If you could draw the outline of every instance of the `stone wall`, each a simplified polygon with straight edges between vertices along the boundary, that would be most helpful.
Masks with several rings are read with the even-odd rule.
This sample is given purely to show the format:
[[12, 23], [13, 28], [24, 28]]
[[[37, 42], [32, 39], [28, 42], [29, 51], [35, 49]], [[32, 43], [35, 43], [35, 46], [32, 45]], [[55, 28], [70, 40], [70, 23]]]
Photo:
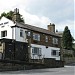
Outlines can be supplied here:
[[64, 58], [65, 64], [74, 63], [75, 63], [75, 57], [66, 57]]
[[75, 62], [74, 51], [72, 50], [63, 49], [62, 53], [63, 51], [63, 61], [66, 63], [64, 64], [73, 63]]
[[32, 63], [26, 64], [18, 64], [10, 63], [6, 63], [0, 62], [0, 71], [10, 71], [21, 70], [25, 70], [34, 69], [38, 69], [49, 68], [53, 68], [64, 67], [64, 62], [62, 61], [58, 61], [54, 59], [52, 59], [46, 58], [48, 59], [44, 59], [44, 63], [42, 64], [38, 64], [34, 63], [30, 64]]

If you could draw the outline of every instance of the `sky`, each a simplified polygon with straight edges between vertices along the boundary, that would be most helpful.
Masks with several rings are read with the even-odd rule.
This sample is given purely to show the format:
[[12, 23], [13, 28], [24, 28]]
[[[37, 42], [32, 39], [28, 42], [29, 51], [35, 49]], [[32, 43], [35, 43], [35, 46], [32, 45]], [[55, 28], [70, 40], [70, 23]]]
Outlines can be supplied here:
[[49, 23], [54, 23], [57, 30], [59, 31], [63, 31], [66, 25], [67, 26], [68, 26], [70, 30], [73, 37], [75, 38], [75, 28], [74, 24], [75, 22], [74, 18], [75, 18], [74, 14], [75, 10], [74, 11], [75, 7], [74, 5], [75, 1], [75, 0], [0, 0], [0, 14], [3, 12], [7, 12], [11, 10], [14, 11], [15, 8], [18, 8], [20, 12], [20, 13], [23, 17], [25, 21], [26, 24], [28, 24], [43, 28], [47, 29], [47, 25], [51, 24]]

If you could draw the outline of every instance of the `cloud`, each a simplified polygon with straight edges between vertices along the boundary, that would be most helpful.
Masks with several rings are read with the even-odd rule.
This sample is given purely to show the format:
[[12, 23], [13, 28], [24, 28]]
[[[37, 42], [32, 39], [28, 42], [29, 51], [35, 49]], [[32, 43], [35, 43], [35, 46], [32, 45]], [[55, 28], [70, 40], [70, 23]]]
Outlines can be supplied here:
[[39, 17], [39, 16], [31, 14], [22, 9], [20, 9], [20, 13], [23, 14], [23, 18], [24, 18], [26, 24], [34, 25], [35, 26], [47, 29], [47, 26], [51, 21], [48, 17], [42, 16]]
[[48, 24], [51, 22], [51, 23], [55, 23], [56, 25], [56, 29], [63, 31], [66, 25], [68, 26], [71, 31], [72, 35], [74, 35], [75, 37], [74, 33], [75, 33], [74, 31], [75, 29], [73, 21], [74, 23], [74, 16], [75, 18], [74, 14], [75, 10], [74, 9], [75, 6], [74, 5], [75, 0], [66, 0], [68, 1], [64, 0], [0, 0], [0, 14], [4, 11], [6, 12], [12, 10], [17, 7], [18, 8], [20, 9], [20, 12], [23, 16], [25, 20], [25, 21], [27, 24], [31, 24], [35, 26], [42, 27], [40, 28], [44, 28], [46, 29]]
[[[31, 14], [22, 9], [20, 9], [20, 13], [23, 14], [24, 19], [26, 24], [28, 24], [39, 27], [46, 29], [47, 29], [47, 25], [49, 25], [49, 23], [53, 23], [48, 17], [44, 16], [40, 16], [40, 17], [36, 15]], [[74, 25], [74, 21], [68, 20], [66, 20], [55, 24], [56, 29], [59, 31], [64, 31], [65, 26], [68, 26], [70, 31], [71, 31], [72, 36], [74, 36], [74, 29], [75, 31], [74, 27], [75, 29]]]
[[17, 7], [17, 8], [21, 8], [25, 9], [28, 4], [29, 6], [29, 1], [27, 0], [0, 0], [0, 13], [4, 12], [5, 11], [6, 12], [11, 10]]
[[74, 21], [66, 20], [67, 21], [56, 24], [56, 29], [59, 31], [64, 31], [65, 26], [69, 26], [68, 27], [73, 37], [75, 37], [74, 31], [75, 33]]
[[27, 11], [32, 14], [34, 14], [38, 16], [45, 16], [50, 18], [53, 22], [58, 23], [60, 20], [61, 22], [67, 20], [65, 19], [73, 20], [74, 18], [74, 0], [66, 0], [68, 1], [64, 0], [10, 0], [12, 1], [8, 0], [0, 0], [0, 13], [2, 13], [4, 11], [8, 11], [13, 9], [16, 8], [16, 7], [21, 9], [21, 8]]
[[34, 0], [36, 1], [32, 0], [32, 3], [26, 7], [28, 8], [28, 12], [29, 12], [33, 14], [40, 15], [44, 16], [43, 15], [50, 18], [51, 20], [57, 23], [58, 22], [63, 20], [64, 21], [67, 19], [71, 19], [69, 20], [73, 19], [71, 20], [75, 19], [73, 18], [74, 14], [74, 1], [72, 0], [66, 0], [68, 1], [64, 0], [42, 0], [44, 1], [40, 0]]

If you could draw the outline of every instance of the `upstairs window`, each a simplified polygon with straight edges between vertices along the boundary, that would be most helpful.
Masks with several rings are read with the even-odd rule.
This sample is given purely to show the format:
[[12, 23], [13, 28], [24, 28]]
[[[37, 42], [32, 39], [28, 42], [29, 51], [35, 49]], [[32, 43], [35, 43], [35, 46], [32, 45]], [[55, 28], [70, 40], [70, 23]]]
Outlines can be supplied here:
[[41, 48], [35, 47], [33, 47], [32, 50], [32, 54], [39, 55], [41, 55]]
[[45, 42], [48, 42], [48, 36], [45, 37]]
[[1, 28], [5, 27], [6, 26], [2, 25]]
[[6, 37], [7, 35], [7, 31], [1, 31], [1, 37]]
[[3, 25], [3, 23], [0, 24], [1, 25]]
[[39, 34], [33, 33], [33, 40], [41, 41], [40, 40], [40, 35]]
[[23, 30], [20, 30], [20, 37], [23, 37]]
[[6, 24], [8, 24], [8, 22], [3, 23]]
[[53, 38], [53, 44], [58, 44], [58, 38]]
[[30, 36], [31, 34], [29, 31], [27, 35]]

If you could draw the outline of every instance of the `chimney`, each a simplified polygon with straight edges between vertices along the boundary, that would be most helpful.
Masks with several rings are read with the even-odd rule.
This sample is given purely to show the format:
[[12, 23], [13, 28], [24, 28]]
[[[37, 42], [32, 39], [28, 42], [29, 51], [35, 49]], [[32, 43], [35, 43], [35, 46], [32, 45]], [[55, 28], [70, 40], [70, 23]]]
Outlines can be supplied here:
[[49, 23], [51, 24], [47, 26], [49, 31], [53, 33], [55, 33], [55, 24], [53, 24]]
[[20, 18], [19, 9], [15, 8], [17, 9], [14, 9], [13, 18], [12, 19], [15, 23], [16, 21], [19, 22], [20, 20]]

